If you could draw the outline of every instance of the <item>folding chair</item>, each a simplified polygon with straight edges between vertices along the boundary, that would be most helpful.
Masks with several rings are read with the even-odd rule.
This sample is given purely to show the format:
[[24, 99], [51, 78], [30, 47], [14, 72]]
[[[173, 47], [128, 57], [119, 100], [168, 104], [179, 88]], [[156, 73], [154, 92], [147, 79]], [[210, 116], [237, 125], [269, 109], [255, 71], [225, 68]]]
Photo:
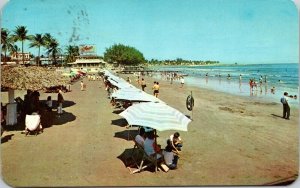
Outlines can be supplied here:
[[[157, 172], [158, 166], [158, 162], [162, 157], [158, 159], [154, 159], [156, 158], [152, 156], [150, 156], [147, 154], [142, 146], [135, 142], [134, 149], [131, 157], [133, 160], [137, 168], [138, 169], [133, 170], [132, 171], [130, 167], [128, 167], [130, 171], [130, 174], [134, 174], [135, 173], [140, 172], [145, 169], [153, 165], [155, 166], [155, 172]], [[138, 159], [134, 158], [134, 152], [138, 152], [137, 153], [142, 155], [142, 157], [140, 163], [137, 162]], [[145, 163], [145, 162], [150, 162], [146, 164]]]

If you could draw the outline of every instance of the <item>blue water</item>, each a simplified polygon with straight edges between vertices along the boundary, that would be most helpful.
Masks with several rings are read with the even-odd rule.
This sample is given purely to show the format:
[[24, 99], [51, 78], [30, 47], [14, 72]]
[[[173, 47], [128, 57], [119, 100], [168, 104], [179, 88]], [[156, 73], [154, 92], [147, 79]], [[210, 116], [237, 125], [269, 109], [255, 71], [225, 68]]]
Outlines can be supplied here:
[[[298, 99], [290, 99], [290, 104], [298, 106], [299, 102], [299, 64], [253, 64], [251, 65], [225, 65], [203, 66], [178, 66], [156, 67], [152, 69], [163, 71], [179, 71], [179, 74], [188, 74], [185, 78], [185, 83], [189, 85], [225, 92], [237, 95], [247, 96], [280, 103], [279, 100], [285, 91], [289, 93], [289, 95], [297, 95]], [[250, 92], [249, 79], [254, 79], [257, 83], [257, 88]], [[165, 79], [165, 75], [156, 74], [155, 76], [161, 79]], [[262, 76], [264, 82], [260, 86], [259, 79]], [[271, 93], [271, 87], [275, 87], [275, 93]], [[227, 78], [230, 73], [230, 79]], [[241, 76], [241, 82], [240, 79], [240, 74]]]

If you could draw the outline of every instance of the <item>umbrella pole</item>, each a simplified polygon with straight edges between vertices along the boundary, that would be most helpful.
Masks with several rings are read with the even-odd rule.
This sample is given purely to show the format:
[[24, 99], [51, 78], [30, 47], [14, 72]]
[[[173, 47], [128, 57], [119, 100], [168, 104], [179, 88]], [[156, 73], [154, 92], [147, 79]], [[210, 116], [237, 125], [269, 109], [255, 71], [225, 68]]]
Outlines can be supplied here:
[[[192, 111], [191, 120], [193, 120], [193, 104], [192, 107]], [[192, 96], [192, 90], [191, 92], [191, 98]]]
[[14, 103], [14, 90], [9, 88], [8, 93], [9, 102], [8, 100], [9, 103]]
[[[157, 171], [157, 153], [155, 148], [155, 174]], [[155, 134], [155, 146], [157, 146], [157, 138], [156, 135], [157, 137], [157, 132], [155, 128], [154, 132]]]

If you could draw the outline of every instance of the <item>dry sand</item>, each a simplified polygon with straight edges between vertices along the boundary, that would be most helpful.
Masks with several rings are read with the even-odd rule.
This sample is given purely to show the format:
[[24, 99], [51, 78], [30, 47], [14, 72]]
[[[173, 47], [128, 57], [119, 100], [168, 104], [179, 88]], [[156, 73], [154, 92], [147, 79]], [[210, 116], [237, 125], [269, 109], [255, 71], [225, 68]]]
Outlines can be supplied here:
[[[298, 109], [291, 109], [291, 120], [281, 119], [282, 107], [278, 102], [270, 103], [258, 101], [254, 98], [237, 96], [201, 89], [185, 86], [181, 89], [179, 83], [171, 84], [165, 81], [160, 81], [160, 99], [187, 115], [192, 115], [185, 107], [186, 98], [192, 90], [196, 105], [193, 114], [193, 121], [189, 124], [188, 132], [179, 132], [184, 140], [184, 146], [177, 170], [155, 173], [150, 170], [131, 175], [121, 160], [117, 157], [123, 153], [125, 149], [133, 148], [133, 142], [127, 140], [126, 122], [122, 121], [119, 115], [112, 113], [114, 109], [109, 103], [106, 92], [101, 81], [87, 81], [87, 91], [81, 91], [79, 82], [73, 85], [73, 91], [63, 95], [66, 101], [64, 109], [65, 113], [61, 118], [54, 117], [53, 123], [42, 121], [49, 126], [41, 135], [25, 137], [20, 131], [3, 132], [1, 148], [2, 176], [5, 182], [11, 186], [168, 186], [234, 185], [260, 185], [299, 175], [299, 114]], [[166, 139], [175, 131], [158, 132], [158, 143], [164, 147]], [[146, 92], [151, 93], [153, 79], [146, 77], [147, 86]], [[41, 93], [41, 99], [45, 99], [49, 94]], [[2, 101], [5, 101], [6, 93], [2, 93]], [[23, 96], [22, 91], [15, 94]], [[51, 95], [56, 99], [56, 94]]]

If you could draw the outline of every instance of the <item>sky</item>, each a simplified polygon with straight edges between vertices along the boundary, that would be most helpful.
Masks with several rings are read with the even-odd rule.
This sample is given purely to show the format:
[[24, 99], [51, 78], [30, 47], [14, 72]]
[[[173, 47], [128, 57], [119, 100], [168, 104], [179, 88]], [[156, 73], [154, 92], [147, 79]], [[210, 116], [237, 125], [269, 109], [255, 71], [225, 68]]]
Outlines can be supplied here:
[[[62, 49], [69, 45], [95, 44], [97, 50], [97, 54], [102, 56], [106, 49], [115, 44], [122, 44], [134, 47], [143, 53], [144, 57], [149, 60], [154, 59], [160, 60], [181, 58], [188, 60], [210, 60], [228, 63], [299, 63], [299, 21], [297, 6], [290, 0], [149, 0], [145, 1], [137, 0], [17, 0], [10, 0], [2, 11], [2, 27], [7, 29], [12, 33], [16, 26], [26, 26], [29, 35], [49, 33], [58, 40]], [[28, 49], [29, 42], [25, 41], [25, 49], [36, 55], [38, 50], [34, 48]], [[17, 43], [19, 47], [22, 45]]]

